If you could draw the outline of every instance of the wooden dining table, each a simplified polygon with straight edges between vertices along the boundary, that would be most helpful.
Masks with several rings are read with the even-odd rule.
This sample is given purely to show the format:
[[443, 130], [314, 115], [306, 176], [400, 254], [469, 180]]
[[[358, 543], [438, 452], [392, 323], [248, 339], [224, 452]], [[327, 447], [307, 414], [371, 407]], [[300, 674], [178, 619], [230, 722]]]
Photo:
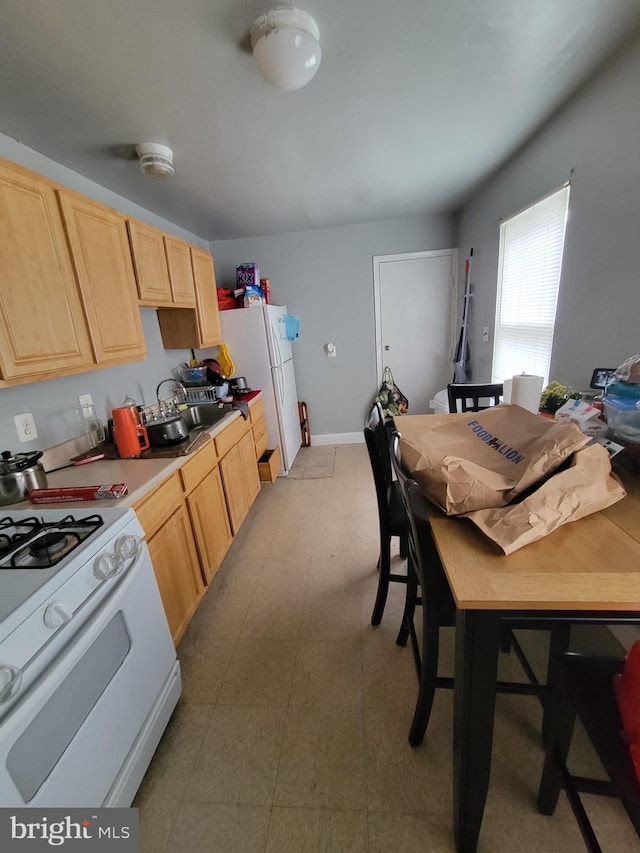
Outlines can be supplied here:
[[[501, 620], [507, 617], [524, 623], [531, 622], [618, 624], [640, 624], [640, 479], [634, 471], [621, 469], [618, 473], [627, 491], [627, 496], [609, 508], [569, 524], [505, 557], [468, 519], [447, 515], [431, 503], [428, 510], [433, 537], [456, 604], [454, 695], [453, 776], [454, 831], [458, 853], [473, 853], [477, 846], [489, 784], [490, 775]], [[431, 414], [400, 417], [395, 423], [404, 440], [420, 437], [428, 427]]]

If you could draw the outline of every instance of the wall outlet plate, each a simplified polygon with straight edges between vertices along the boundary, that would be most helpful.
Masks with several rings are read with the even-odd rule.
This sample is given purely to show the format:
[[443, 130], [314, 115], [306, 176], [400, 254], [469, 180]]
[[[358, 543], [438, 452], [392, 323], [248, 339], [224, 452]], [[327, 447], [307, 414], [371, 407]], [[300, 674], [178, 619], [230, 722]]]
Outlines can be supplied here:
[[13, 417], [19, 442], [27, 442], [36, 439], [38, 435], [33, 417], [31, 413], [23, 413]]
[[78, 397], [80, 407], [85, 407], [93, 405], [93, 400], [91, 394], [83, 394]]
[[483, 342], [487, 342], [489, 341], [490, 331], [490, 327], [488, 326], [484, 326], [483, 329], [482, 336], [482, 340]]

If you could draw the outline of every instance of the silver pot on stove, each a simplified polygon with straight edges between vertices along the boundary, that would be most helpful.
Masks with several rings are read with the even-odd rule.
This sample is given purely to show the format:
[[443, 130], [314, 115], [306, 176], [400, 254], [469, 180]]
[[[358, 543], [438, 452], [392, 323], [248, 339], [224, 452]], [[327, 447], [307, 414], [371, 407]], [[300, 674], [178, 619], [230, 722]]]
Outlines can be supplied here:
[[43, 455], [41, 451], [34, 451], [26, 453], [19, 453], [14, 455], [9, 451], [2, 451], [0, 462], [0, 505], [7, 505], [25, 500], [31, 490], [38, 488], [47, 488], [47, 480], [45, 470], [39, 460]]

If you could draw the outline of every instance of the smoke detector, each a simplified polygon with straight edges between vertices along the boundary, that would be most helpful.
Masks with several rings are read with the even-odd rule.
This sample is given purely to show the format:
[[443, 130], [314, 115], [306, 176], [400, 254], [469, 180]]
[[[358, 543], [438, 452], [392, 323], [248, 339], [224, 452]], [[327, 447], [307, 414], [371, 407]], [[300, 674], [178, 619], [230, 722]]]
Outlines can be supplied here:
[[139, 158], [141, 170], [146, 175], [157, 177], [168, 177], [174, 175], [173, 158], [173, 154], [172, 149], [165, 145], [154, 143], [141, 143], [136, 146], [136, 152]]

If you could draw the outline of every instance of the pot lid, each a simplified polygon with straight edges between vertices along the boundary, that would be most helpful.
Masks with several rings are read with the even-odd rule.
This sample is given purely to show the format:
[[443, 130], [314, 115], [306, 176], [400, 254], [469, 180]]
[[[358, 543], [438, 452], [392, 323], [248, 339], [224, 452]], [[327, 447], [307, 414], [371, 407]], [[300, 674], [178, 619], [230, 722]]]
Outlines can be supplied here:
[[14, 455], [9, 451], [4, 451], [1, 453], [0, 468], [0, 473], [13, 473], [35, 465], [43, 455], [42, 451], [35, 451], [23, 453], [18, 453]]

